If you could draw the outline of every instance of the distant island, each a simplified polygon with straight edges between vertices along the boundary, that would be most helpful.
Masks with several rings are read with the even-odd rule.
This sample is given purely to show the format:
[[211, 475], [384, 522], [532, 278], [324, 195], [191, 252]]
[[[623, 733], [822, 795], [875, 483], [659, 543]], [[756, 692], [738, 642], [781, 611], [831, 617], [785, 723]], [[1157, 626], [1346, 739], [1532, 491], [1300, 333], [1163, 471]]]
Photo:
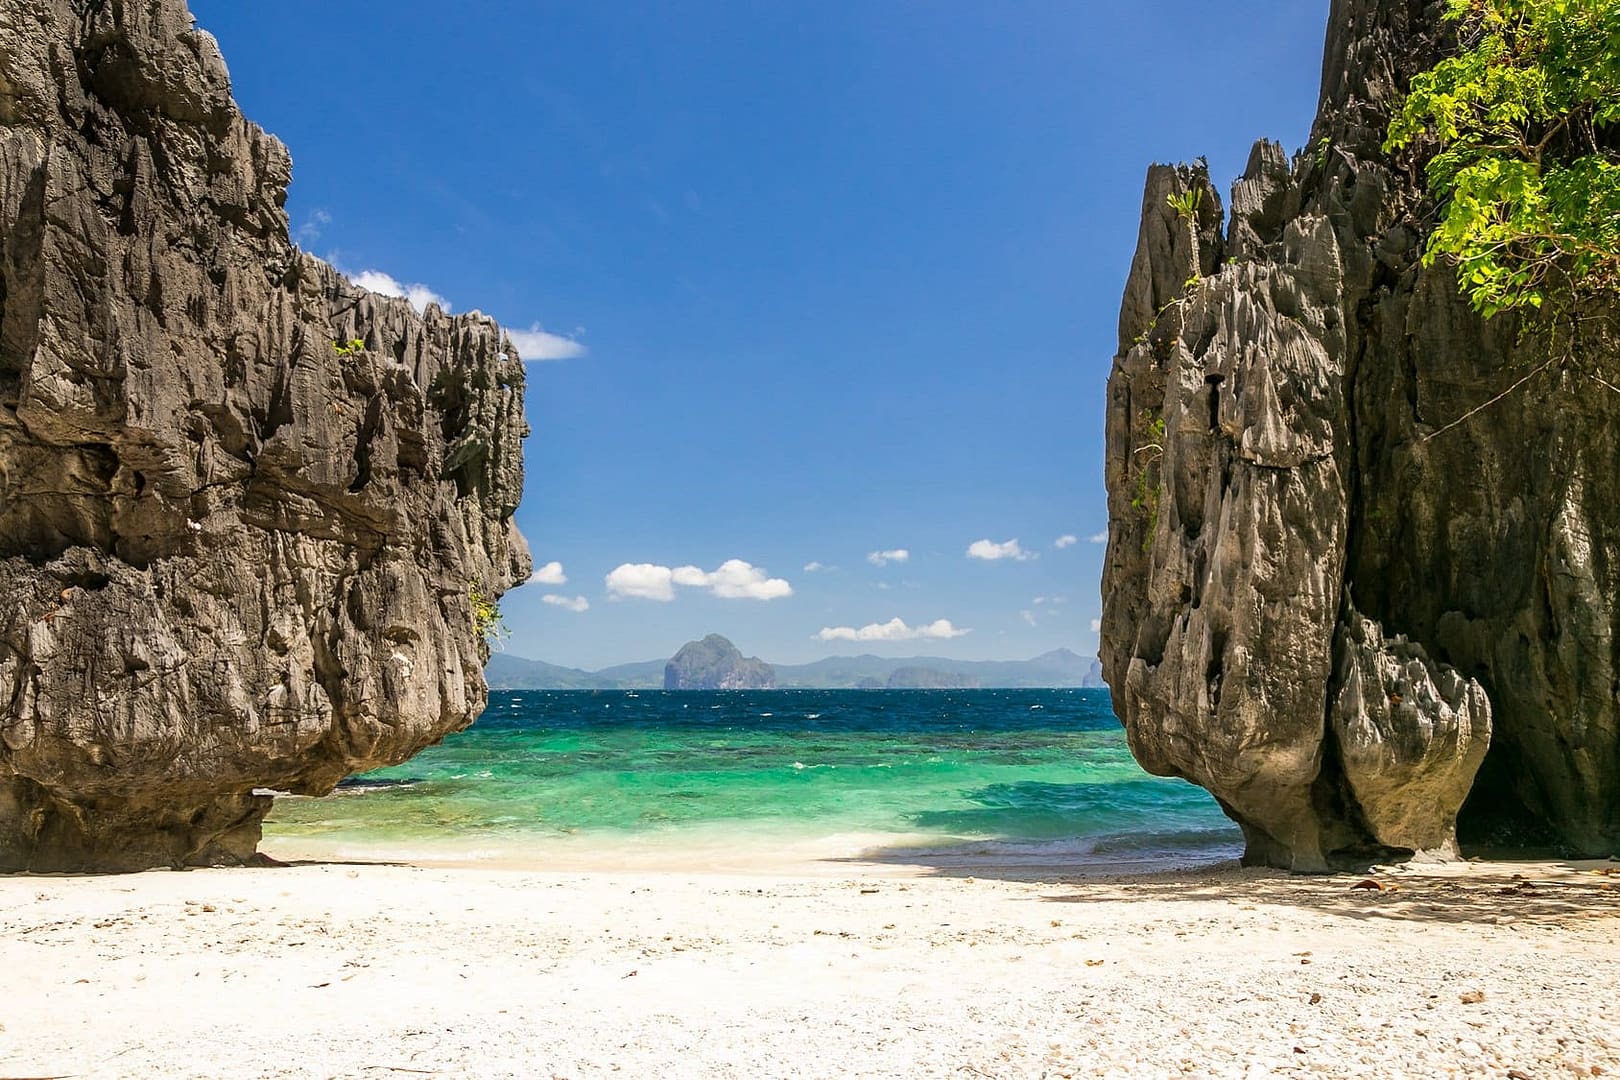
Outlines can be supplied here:
[[951, 671], [943, 671], [932, 667], [908, 666], [894, 670], [886, 680], [870, 679], [857, 684], [857, 688], [882, 689], [975, 689], [982, 688], [982, 681], [974, 675]]
[[664, 690], [712, 690], [771, 689], [776, 687], [776, 674], [771, 665], [755, 657], [745, 657], [730, 640], [718, 634], [711, 634], [700, 640], [687, 643], [665, 665], [663, 686]]
[[[1104, 686], [1099, 662], [1068, 649], [1057, 649], [1023, 661], [967, 661], [938, 657], [887, 658], [874, 655], [836, 656], [798, 665], [758, 663], [773, 673], [776, 689], [866, 689], [1091, 688]], [[491, 657], [484, 674], [492, 690], [553, 689], [658, 689], [666, 687], [668, 670], [680, 657], [623, 664], [592, 671], [499, 653]], [[702, 642], [689, 643], [681, 652], [715, 639], [741, 658], [741, 653], [724, 637], [712, 634]]]

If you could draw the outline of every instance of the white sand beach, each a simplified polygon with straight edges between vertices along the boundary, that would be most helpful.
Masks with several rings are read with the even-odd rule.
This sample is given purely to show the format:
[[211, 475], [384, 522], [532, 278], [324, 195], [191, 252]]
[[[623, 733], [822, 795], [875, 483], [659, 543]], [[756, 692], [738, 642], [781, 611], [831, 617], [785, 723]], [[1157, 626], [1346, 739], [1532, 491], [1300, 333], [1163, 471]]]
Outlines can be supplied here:
[[767, 859], [757, 873], [612, 867], [568, 869], [315, 863], [280, 868], [0, 879], [0, 1077], [578, 1077], [616, 1075], [654, 1077], [1484, 1076], [1533, 1078], [1620, 1074], [1620, 864], [1475, 864], [1379, 871], [1385, 890], [1355, 889], [1356, 877], [1299, 878], [1229, 867], [1098, 880], [1064, 879], [1062, 870], [916, 867], [826, 861], [794, 866]]

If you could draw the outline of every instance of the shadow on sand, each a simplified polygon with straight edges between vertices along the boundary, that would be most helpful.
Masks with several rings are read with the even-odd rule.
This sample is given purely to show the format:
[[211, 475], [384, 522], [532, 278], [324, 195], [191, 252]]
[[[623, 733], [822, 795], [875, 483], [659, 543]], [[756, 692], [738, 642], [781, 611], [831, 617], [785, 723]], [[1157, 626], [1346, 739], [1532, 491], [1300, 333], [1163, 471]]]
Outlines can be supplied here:
[[1051, 904], [1082, 904], [1127, 901], [1156, 902], [1227, 902], [1240, 905], [1294, 907], [1350, 919], [1510, 926], [1517, 922], [1569, 922], [1573, 920], [1620, 918], [1620, 860], [1469, 861], [1445, 864], [1412, 863], [1354, 874], [1296, 875], [1278, 870], [1241, 867], [1234, 858], [1197, 860], [1196, 856], [1183, 856], [1179, 867], [1168, 869], [1166, 859], [1056, 861], [987, 852], [983, 842], [925, 848], [897, 847], [871, 850], [844, 862], [915, 868], [926, 876], [1052, 884], [1055, 891], [1041, 900]]
[[[1297, 907], [1351, 919], [1505, 925], [1521, 922], [1560, 922], [1590, 918], [1620, 918], [1620, 877], [1603, 864], [1495, 864], [1470, 862], [1451, 869], [1420, 867], [1385, 868], [1371, 875], [1292, 876], [1280, 871], [1245, 870], [1156, 876], [1136, 883], [1102, 883], [1045, 899], [1056, 904], [1128, 899], [1170, 901], [1226, 900], [1252, 904]], [[1376, 882], [1380, 888], [1366, 887], [1365, 882]]]

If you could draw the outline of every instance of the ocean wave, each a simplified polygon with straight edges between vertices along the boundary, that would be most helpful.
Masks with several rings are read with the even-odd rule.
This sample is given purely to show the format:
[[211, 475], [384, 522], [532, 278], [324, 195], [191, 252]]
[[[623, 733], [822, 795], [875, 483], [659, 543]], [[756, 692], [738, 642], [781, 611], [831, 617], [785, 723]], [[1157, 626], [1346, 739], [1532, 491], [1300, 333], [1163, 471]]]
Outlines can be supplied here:
[[333, 794], [357, 795], [380, 791], [412, 788], [422, 782], [418, 778], [390, 779], [361, 776], [352, 776], [339, 781]]

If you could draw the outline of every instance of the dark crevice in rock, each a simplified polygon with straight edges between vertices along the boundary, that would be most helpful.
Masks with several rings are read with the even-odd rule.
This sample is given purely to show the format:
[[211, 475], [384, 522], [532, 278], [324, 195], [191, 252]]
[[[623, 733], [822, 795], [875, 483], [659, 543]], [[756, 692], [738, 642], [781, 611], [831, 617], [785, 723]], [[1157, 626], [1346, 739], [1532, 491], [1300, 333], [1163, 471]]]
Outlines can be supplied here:
[[1330, 721], [1325, 716], [1322, 747], [1322, 767], [1311, 786], [1309, 799], [1314, 818], [1322, 832], [1318, 839], [1321, 861], [1319, 866], [1302, 867], [1296, 863], [1292, 869], [1359, 869], [1365, 854], [1379, 848], [1372, 840], [1359, 806], [1343, 772], [1337, 752], [1337, 737]]
[[1504, 738], [1498, 738], [1487, 755], [1458, 817], [1458, 842], [1464, 853], [1535, 850], [1552, 852], [1561, 857], [1571, 857], [1577, 853], [1570, 845], [1561, 842], [1543, 814], [1534, 811], [1522, 795], [1523, 780], [1513, 775], [1516, 746]]

